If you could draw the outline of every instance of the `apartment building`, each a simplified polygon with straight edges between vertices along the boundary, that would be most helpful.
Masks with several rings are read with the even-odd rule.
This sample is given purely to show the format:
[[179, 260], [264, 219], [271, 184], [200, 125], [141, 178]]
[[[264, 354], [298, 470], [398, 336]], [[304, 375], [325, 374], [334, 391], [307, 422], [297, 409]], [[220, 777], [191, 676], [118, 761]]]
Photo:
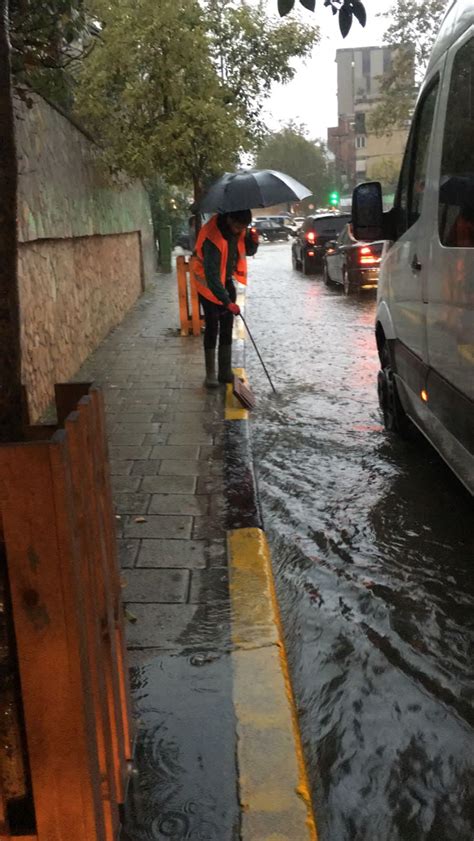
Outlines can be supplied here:
[[345, 48], [336, 50], [337, 75], [338, 126], [328, 128], [328, 147], [334, 155], [336, 168], [344, 188], [351, 189], [354, 185], [377, 175], [381, 165], [387, 166], [387, 162], [393, 162], [395, 168], [400, 166], [407, 135], [407, 128], [394, 130], [391, 134], [378, 137], [370, 131], [368, 117], [371, 111], [380, 100], [380, 79], [390, 68], [395, 47], [386, 47], [373, 46], [360, 48]]

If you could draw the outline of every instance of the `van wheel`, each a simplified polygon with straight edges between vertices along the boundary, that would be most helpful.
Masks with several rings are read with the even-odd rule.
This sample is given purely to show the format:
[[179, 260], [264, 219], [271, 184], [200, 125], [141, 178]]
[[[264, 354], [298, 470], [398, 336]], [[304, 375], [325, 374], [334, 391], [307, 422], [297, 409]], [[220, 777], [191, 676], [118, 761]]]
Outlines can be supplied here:
[[404, 439], [412, 438], [414, 430], [411, 422], [402, 406], [398, 393], [395, 379], [393, 375], [389, 349], [385, 343], [380, 353], [381, 363], [381, 369], [378, 373], [377, 383], [379, 404], [383, 415], [384, 423], [385, 428], [389, 431], [397, 434]]

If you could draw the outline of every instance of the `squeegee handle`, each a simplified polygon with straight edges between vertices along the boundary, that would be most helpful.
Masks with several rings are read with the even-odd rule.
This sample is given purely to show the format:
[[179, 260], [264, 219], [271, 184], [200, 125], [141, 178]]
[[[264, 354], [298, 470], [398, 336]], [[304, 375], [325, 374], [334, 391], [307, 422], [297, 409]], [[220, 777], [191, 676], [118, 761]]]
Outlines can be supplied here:
[[277, 393], [263, 360], [255, 342], [246, 322], [244, 317], [240, 311], [240, 317], [241, 317], [247, 332], [249, 336], [264, 370], [269, 382], [272, 389], [275, 394]]

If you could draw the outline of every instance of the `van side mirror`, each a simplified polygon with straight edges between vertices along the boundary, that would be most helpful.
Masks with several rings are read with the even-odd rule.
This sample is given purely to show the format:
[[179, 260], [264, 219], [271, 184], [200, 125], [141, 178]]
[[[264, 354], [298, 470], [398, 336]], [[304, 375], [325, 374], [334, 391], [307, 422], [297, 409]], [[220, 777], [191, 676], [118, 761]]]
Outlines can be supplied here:
[[353, 192], [352, 207], [352, 227], [354, 236], [357, 240], [368, 241], [372, 241], [384, 239], [384, 225], [383, 212], [382, 191], [380, 182], [375, 181], [361, 184], [356, 187]]

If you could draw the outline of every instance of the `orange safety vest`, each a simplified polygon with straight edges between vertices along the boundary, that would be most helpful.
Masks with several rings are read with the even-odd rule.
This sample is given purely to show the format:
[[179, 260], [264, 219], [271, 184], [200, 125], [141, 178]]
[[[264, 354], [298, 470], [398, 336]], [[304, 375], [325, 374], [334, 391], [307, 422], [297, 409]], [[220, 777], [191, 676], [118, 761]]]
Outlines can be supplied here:
[[[200, 230], [190, 262], [190, 276], [199, 294], [217, 304], [223, 305], [210, 290], [205, 276], [203, 254], [203, 244], [206, 239], [210, 240], [219, 250], [221, 255], [220, 270], [220, 281], [225, 288], [228, 251], [228, 244], [219, 229], [217, 223], [217, 215], [214, 215]], [[235, 279], [246, 286], [247, 280], [247, 264], [245, 246], [245, 229], [239, 236], [237, 244], [237, 265], [234, 273]]]

